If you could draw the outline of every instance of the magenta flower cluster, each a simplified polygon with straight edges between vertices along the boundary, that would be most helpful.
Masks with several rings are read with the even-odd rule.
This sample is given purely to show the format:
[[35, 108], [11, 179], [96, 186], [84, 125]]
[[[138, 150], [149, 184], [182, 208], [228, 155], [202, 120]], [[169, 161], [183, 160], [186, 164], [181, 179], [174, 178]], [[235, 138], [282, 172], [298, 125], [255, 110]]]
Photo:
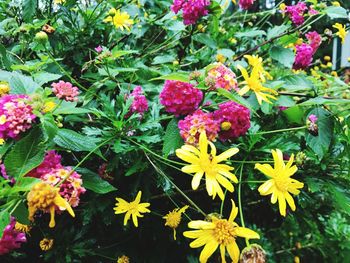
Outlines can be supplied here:
[[[222, 128], [220, 132], [219, 131], [219, 136], [220, 140], [225, 141], [231, 139], [235, 139], [246, 134], [246, 133], [250, 127], [250, 111], [245, 107], [233, 101], [222, 103], [219, 105], [219, 109], [214, 112], [214, 118], [219, 121]], [[228, 128], [223, 128], [223, 124], [228, 124]]]
[[215, 88], [222, 88], [227, 90], [231, 90], [234, 89], [238, 92], [238, 85], [235, 74], [232, 70], [221, 63], [214, 63], [208, 72], [207, 82], [211, 82], [215, 83]]
[[299, 70], [300, 69], [305, 69], [309, 67], [312, 62], [313, 58], [313, 56], [319, 47], [322, 41], [322, 40], [321, 36], [315, 31], [313, 31], [306, 34], [306, 37], [309, 41], [309, 43], [303, 43], [299, 45], [296, 46], [296, 55], [295, 60], [293, 65], [293, 69]]
[[5, 95], [0, 98], [0, 138], [4, 139], [11, 138], [17, 138], [20, 133], [25, 131], [31, 128], [33, 122], [36, 117], [33, 113], [33, 109], [28, 103], [28, 97], [24, 95]]
[[79, 89], [71, 84], [70, 82], [65, 82], [61, 80], [57, 83], [51, 83], [52, 89], [57, 98], [66, 100], [67, 101], [78, 101]]
[[15, 230], [15, 226], [16, 222], [14, 218], [11, 217], [11, 219], [10, 224], [5, 227], [2, 237], [0, 240], [0, 255], [3, 255], [8, 253], [15, 249], [20, 248], [21, 244], [27, 241], [24, 233], [19, 232]]
[[284, 12], [288, 14], [292, 21], [294, 25], [299, 26], [303, 24], [304, 22], [304, 15], [308, 9], [307, 5], [303, 2], [298, 2], [296, 5], [288, 6], [287, 5], [284, 11]]
[[40, 178], [46, 174], [51, 172], [52, 171], [50, 170], [63, 168], [63, 166], [61, 163], [61, 159], [62, 159], [61, 155], [57, 154], [54, 150], [51, 150], [46, 152], [43, 162], [37, 167], [29, 172], [26, 176], [31, 177]]
[[194, 24], [198, 21], [197, 20], [204, 16], [208, 15], [208, 7], [210, 4], [210, 0], [174, 0], [172, 7], [171, 5], [171, 9], [176, 15], [182, 8], [183, 14], [184, 24], [187, 25]]
[[166, 111], [175, 115], [176, 116], [185, 115], [189, 114], [193, 112], [197, 109], [203, 98], [203, 94], [202, 91], [194, 87], [192, 84], [184, 82], [178, 81], [167, 80], [160, 94], [160, 103], [164, 106]]
[[239, 5], [241, 9], [246, 10], [247, 10], [254, 4], [255, 0], [239, 0]]
[[184, 120], [179, 120], [178, 126], [180, 130], [180, 134], [186, 143], [196, 145], [199, 140], [199, 136], [202, 132], [206, 132], [207, 138], [211, 141], [215, 141], [218, 135], [220, 129], [220, 125], [218, 121], [214, 117], [212, 113], [206, 113], [201, 110], [198, 110], [191, 115], [186, 116]]
[[130, 112], [133, 113], [138, 113], [142, 116], [148, 109], [148, 103], [146, 98], [143, 94], [143, 90], [141, 86], [136, 86], [133, 91], [130, 95], [133, 99], [133, 101], [130, 107]]

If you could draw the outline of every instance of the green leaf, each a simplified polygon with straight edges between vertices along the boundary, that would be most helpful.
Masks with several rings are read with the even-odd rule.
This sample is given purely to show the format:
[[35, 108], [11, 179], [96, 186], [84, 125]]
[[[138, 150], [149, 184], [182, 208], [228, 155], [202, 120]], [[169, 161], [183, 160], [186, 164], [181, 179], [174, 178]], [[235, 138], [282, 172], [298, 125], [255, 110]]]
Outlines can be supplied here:
[[342, 7], [332, 6], [330, 6], [325, 9], [325, 13], [332, 19], [344, 18], [348, 18], [347, 11]]
[[299, 74], [297, 75], [288, 75], [281, 78], [281, 80], [286, 82], [285, 83], [282, 87], [288, 91], [299, 91], [312, 90], [313, 88], [313, 83], [306, 78], [306, 76]]
[[63, 76], [60, 74], [55, 74], [47, 72], [40, 72], [33, 75], [33, 77], [35, 82], [39, 84], [37, 85], [42, 85], [49, 82], [60, 79]]
[[166, 129], [166, 131], [164, 137], [163, 149], [162, 150], [164, 156], [166, 157], [170, 154], [174, 153], [176, 149], [180, 148], [183, 144], [184, 143], [182, 137], [180, 136], [180, 132], [178, 126], [178, 122], [176, 119], [172, 119], [169, 123]]
[[172, 55], [159, 55], [161, 56], [156, 56], [153, 61], [152, 64], [154, 65], [168, 63], [173, 62], [175, 59], [176, 58]]
[[24, 192], [29, 191], [32, 187], [32, 186], [41, 181], [40, 179], [31, 177], [23, 177], [16, 181], [16, 182], [15, 186], [13, 186], [11, 193], [16, 192]]
[[125, 176], [130, 176], [138, 172], [141, 172], [147, 168], [147, 162], [143, 161], [141, 158], [139, 159], [133, 164], [132, 164], [130, 168], [126, 171]]
[[186, 72], [176, 72], [178, 73], [173, 73], [166, 75], [151, 79], [150, 81], [159, 80], [173, 80], [185, 82], [189, 82], [189, 74]]
[[275, 60], [283, 65], [288, 68], [292, 68], [295, 59], [295, 55], [294, 52], [290, 49], [279, 46], [273, 46], [269, 51], [271, 58]]
[[113, 58], [117, 58], [130, 54], [134, 54], [139, 52], [136, 50], [119, 50], [117, 46], [113, 48], [111, 52], [113, 56]]
[[241, 32], [237, 33], [235, 36], [239, 38], [244, 37], [254, 38], [254, 37], [266, 35], [266, 32], [262, 30], [249, 30], [251, 31]]
[[44, 158], [46, 146], [43, 142], [43, 134], [39, 128], [35, 128], [25, 137], [16, 143], [9, 153], [6, 155], [4, 163], [9, 175], [13, 176], [16, 179], [20, 178], [39, 165], [40, 165]]
[[251, 110], [251, 111], [255, 113], [254, 109], [252, 107], [249, 102], [244, 99], [244, 98], [237, 94], [233, 93], [230, 92], [222, 88], [217, 88], [218, 94], [219, 94], [225, 97], [242, 105], [246, 107]]
[[11, 93], [14, 94], [33, 94], [36, 89], [41, 88], [40, 85], [39, 86], [36, 82], [35, 83], [31, 77], [25, 76], [17, 72], [13, 72], [11, 77], [9, 81], [9, 84], [11, 88]]
[[52, 140], [56, 135], [58, 131], [58, 128], [52, 115], [48, 114], [45, 114], [40, 118], [41, 126], [45, 139], [45, 141]]
[[77, 102], [72, 102], [62, 101], [62, 102], [58, 108], [53, 112], [53, 115], [57, 115], [76, 114], [81, 114], [90, 113], [91, 111], [91, 110], [83, 108], [76, 108]]
[[[84, 136], [72, 130], [66, 129], [59, 129], [56, 136], [54, 137], [53, 141], [59, 146], [65, 149], [69, 149], [70, 150], [79, 152], [81, 151], [85, 151], [89, 152], [93, 150], [97, 147], [96, 142], [97, 140], [94, 138], [86, 136]], [[100, 150], [96, 150], [96, 154], [100, 156], [102, 156]]]
[[292, 123], [303, 124], [304, 120], [303, 118], [304, 114], [304, 111], [300, 108], [302, 107], [296, 106], [294, 106], [282, 111], [285, 116], [287, 117], [288, 121]]
[[22, 7], [23, 16], [23, 20], [26, 22], [30, 22], [32, 19], [36, 11], [37, 5], [38, 0], [24, 0]]
[[105, 194], [114, 191], [118, 190], [117, 189], [109, 183], [101, 178], [97, 173], [92, 172], [92, 171], [85, 168], [78, 168], [77, 171], [78, 173], [82, 174], [83, 180], [83, 186], [87, 189], [99, 194]]
[[30, 223], [29, 219], [28, 218], [29, 214], [28, 210], [23, 201], [19, 203], [19, 204], [15, 210], [12, 215], [13, 216], [16, 218], [16, 221], [22, 224], [29, 225]]
[[206, 34], [200, 33], [193, 36], [193, 40], [203, 44], [210, 48], [216, 49], [217, 44], [216, 43], [214, 39], [213, 39], [209, 36]]
[[283, 25], [276, 26], [268, 30], [267, 37], [268, 40], [278, 36], [283, 33], [290, 28], [290, 25], [289, 25], [281, 24]]
[[0, 62], [2, 62], [5, 67], [5, 68], [9, 70], [11, 66], [11, 64], [7, 56], [6, 49], [4, 45], [0, 44]]
[[333, 135], [333, 131], [334, 123], [331, 114], [327, 111], [321, 108], [316, 108], [310, 112], [308, 116], [312, 114], [316, 115], [318, 119], [316, 123], [318, 126], [318, 135], [316, 136], [313, 135], [308, 132], [307, 131], [306, 138], [306, 142], [309, 147], [318, 155], [319, 159], [322, 159], [324, 155], [328, 152], [331, 141]]
[[328, 99], [321, 97], [317, 97], [308, 100], [304, 102], [299, 104], [299, 105], [303, 106], [320, 105], [338, 105], [343, 104], [350, 105], [350, 100], [348, 99]]
[[4, 210], [0, 212], [0, 239], [1, 239], [5, 228], [10, 222], [10, 214], [5, 210]]

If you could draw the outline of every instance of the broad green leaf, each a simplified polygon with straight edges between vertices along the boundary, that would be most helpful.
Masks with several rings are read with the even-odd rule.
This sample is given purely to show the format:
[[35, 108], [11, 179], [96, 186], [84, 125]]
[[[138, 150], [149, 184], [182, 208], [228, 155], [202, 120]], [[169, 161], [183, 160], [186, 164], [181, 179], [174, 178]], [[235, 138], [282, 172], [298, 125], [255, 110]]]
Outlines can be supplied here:
[[151, 81], [158, 80], [173, 80], [185, 82], [189, 82], [189, 73], [185, 72], [179, 72], [175, 73], [172, 73], [168, 75], [166, 75], [151, 79]]
[[57, 115], [74, 114], [83, 114], [91, 112], [91, 110], [83, 108], [76, 108], [77, 102], [72, 102], [62, 101], [62, 102], [58, 108], [53, 112], [53, 115]]
[[40, 165], [44, 158], [46, 146], [43, 141], [43, 134], [39, 128], [35, 128], [25, 137], [17, 142], [8, 154], [6, 155], [4, 163], [9, 175], [17, 179], [22, 177], [30, 171], [39, 165]]
[[325, 9], [325, 13], [332, 19], [347, 18], [348, 18], [347, 11], [342, 7], [332, 6], [330, 6]]
[[193, 40], [201, 43], [205, 45], [210, 48], [216, 48], [217, 45], [214, 39], [213, 39], [206, 34], [202, 33], [200, 33], [193, 36]]
[[56, 135], [58, 131], [58, 128], [52, 115], [48, 114], [44, 114], [40, 119], [41, 123], [41, 127], [44, 135], [45, 141], [52, 140]]
[[60, 74], [55, 74], [47, 72], [40, 72], [33, 75], [33, 77], [35, 82], [39, 84], [37, 85], [42, 85], [49, 82], [60, 79], [63, 76]]
[[304, 118], [303, 120], [304, 115], [304, 111], [298, 106], [294, 106], [282, 111], [285, 116], [287, 117], [288, 121], [292, 123], [303, 124]]
[[153, 61], [152, 64], [155, 65], [160, 64], [173, 62], [176, 58], [172, 55], [159, 55], [161, 56], [156, 56]]
[[9, 84], [11, 88], [11, 93], [14, 94], [32, 94], [37, 89], [42, 87], [35, 82], [34, 82], [32, 78], [21, 74], [17, 72], [13, 72], [11, 77], [9, 81]]
[[245, 100], [242, 96], [238, 95], [239, 94], [232, 93], [224, 89], [220, 88], [217, 89], [219, 95], [221, 95], [244, 106], [251, 110], [251, 111], [255, 113], [255, 112], [249, 102]]
[[295, 55], [294, 52], [290, 49], [279, 46], [273, 46], [269, 51], [271, 58], [275, 60], [283, 65], [288, 68], [292, 68], [295, 59]]
[[78, 168], [76, 171], [82, 175], [83, 181], [83, 186], [87, 189], [99, 194], [105, 194], [114, 191], [118, 190], [117, 189], [109, 183], [101, 178], [97, 173], [92, 172], [92, 171], [85, 168]]
[[144, 170], [148, 167], [147, 162], [146, 162], [140, 158], [130, 166], [130, 168], [126, 171], [125, 176], [130, 176], [138, 172], [142, 172]]
[[241, 32], [237, 33], [235, 36], [239, 38], [243, 37], [247, 37], [251, 38], [255, 37], [262, 36], [266, 35], [266, 32], [262, 30], [249, 30], [251, 31]]
[[299, 91], [312, 90], [313, 88], [314, 87], [312, 82], [307, 79], [305, 75], [299, 74], [295, 75], [287, 75], [280, 79], [286, 83], [282, 86], [285, 90], [290, 91]]
[[119, 50], [118, 47], [114, 47], [116, 48], [113, 48], [111, 52], [113, 56], [113, 58], [117, 58], [130, 54], [134, 54], [139, 52], [136, 50]]
[[316, 108], [309, 113], [309, 115], [313, 114], [317, 116], [318, 119], [316, 123], [318, 126], [318, 134], [319, 135], [315, 136], [311, 134], [307, 131], [306, 138], [306, 142], [309, 147], [318, 155], [319, 159], [322, 159], [325, 154], [329, 151], [329, 148], [333, 134], [333, 130], [334, 124], [331, 114], [327, 111], [322, 108]]
[[164, 156], [166, 157], [170, 154], [174, 153], [176, 149], [180, 148], [183, 144], [184, 143], [182, 137], [180, 136], [180, 132], [178, 126], [178, 122], [174, 117], [169, 123], [166, 129], [166, 131], [164, 137], [163, 149], [162, 150]]
[[5, 228], [10, 222], [10, 214], [6, 211], [4, 210], [0, 212], [0, 239], [1, 239]]
[[283, 33], [290, 28], [290, 25], [289, 25], [281, 24], [283, 25], [275, 26], [272, 28], [268, 30], [267, 37], [268, 40], [278, 36]]
[[5, 68], [9, 70], [11, 66], [11, 64], [7, 56], [7, 54], [6, 49], [4, 45], [0, 44], [0, 63], [2, 62], [5, 67]]
[[28, 209], [25, 205], [25, 202], [21, 201], [15, 210], [12, 215], [13, 216], [16, 218], [16, 221], [22, 224], [29, 225], [30, 223], [29, 219], [28, 218], [29, 214]]
[[322, 97], [317, 97], [308, 100], [304, 102], [299, 104], [301, 106], [321, 105], [339, 105], [341, 104], [350, 105], [350, 100], [348, 99], [329, 99]]
[[15, 185], [12, 189], [12, 192], [24, 192], [29, 191], [32, 187], [34, 185], [39, 182], [40, 182], [40, 179], [31, 177], [23, 177], [18, 180], [17, 180]]
[[31, 21], [36, 11], [38, 1], [36, 0], [24, 0], [23, 3], [22, 7], [23, 19], [24, 21], [29, 22]]

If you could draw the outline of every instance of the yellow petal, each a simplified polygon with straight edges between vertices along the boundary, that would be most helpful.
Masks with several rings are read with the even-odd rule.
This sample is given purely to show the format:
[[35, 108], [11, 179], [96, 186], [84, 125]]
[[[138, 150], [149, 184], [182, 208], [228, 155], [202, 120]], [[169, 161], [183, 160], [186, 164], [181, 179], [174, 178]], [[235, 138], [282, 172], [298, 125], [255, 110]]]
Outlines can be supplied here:
[[187, 231], [183, 232], [183, 235], [188, 238], [195, 239], [203, 235], [203, 230], [190, 230], [192, 231]]
[[55, 208], [56, 207], [52, 206], [50, 208], [50, 219], [49, 226], [50, 228], [54, 228], [55, 226]]
[[241, 89], [240, 89], [238, 93], [241, 97], [242, 96], [247, 93], [250, 89], [251, 88], [247, 85], [248, 86], [245, 86]]
[[220, 169], [219, 168], [218, 173], [226, 177], [235, 183], [238, 183], [238, 180], [236, 176], [230, 172], [226, 170], [222, 169]]
[[274, 186], [274, 190], [272, 192], [271, 199], [271, 203], [274, 204], [277, 202], [278, 198], [278, 192], [276, 188]]
[[239, 152], [239, 149], [237, 148], [232, 148], [228, 150], [227, 150], [219, 155], [215, 157], [214, 156], [214, 160], [218, 163], [219, 163], [230, 158], [232, 156]]
[[230, 192], [233, 192], [234, 191], [234, 187], [233, 186], [227, 179], [220, 175], [217, 175], [216, 178], [219, 183]]
[[224, 263], [226, 263], [225, 254], [226, 250], [225, 252], [225, 246], [226, 245], [222, 244], [221, 243], [220, 248], [221, 262]]
[[292, 211], [295, 211], [296, 209], [295, 203], [293, 198], [292, 197], [288, 192], [285, 192], [284, 195], [285, 198]]
[[136, 214], [132, 214], [132, 219], [135, 226], [136, 227], [138, 227], [138, 220]]
[[202, 170], [201, 172], [197, 172], [194, 176], [191, 183], [192, 187], [193, 190], [197, 190], [200, 184], [200, 182], [203, 176], [204, 172]]
[[229, 218], [229, 222], [233, 222], [236, 217], [238, 213], [238, 209], [235, 204], [233, 200], [231, 198], [232, 207], [231, 212]]
[[249, 76], [247, 70], [240, 65], [237, 66], [237, 67], [241, 72], [242, 75], [245, 80], [249, 79]]
[[199, 166], [201, 165], [195, 164], [193, 165], [187, 165], [183, 167], [182, 166], [182, 170], [181, 168], [182, 172], [187, 173], [194, 173], [202, 171], [201, 167]]
[[259, 193], [262, 195], [266, 195], [270, 194], [270, 191], [271, 189], [274, 185], [274, 181], [275, 180], [271, 179], [267, 181], [261, 185], [258, 189]]
[[59, 195], [57, 195], [54, 200], [54, 203], [58, 206], [62, 208], [65, 208], [69, 213], [72, 217], [75, 217], [75, 214], [70, 205], [66, 200]]
[[126, 212], [124, 219], [124, 226], [127, 225], [128, 220], [130, 219], [131, 213], [129, 210], [128, 212]]
[[279, 170], [283, 168], [284, 167], [283, 156], [282, 152], [278, 149], [274, 150], [272, 150], [272, 153], [274, 161], [274, 166], [275, 164], [274, 168], [275, 170]]
[[195, 240], [190, 243], [190, 247], [193, 248], [197, 248], [203, 246], [211, 240], [212, 238], [210, 234], [211, 233], [206, 233], [202, 231], [203, 232], [201, 236], [200, 236]]
[[201, 154], [200, 153], [199, 150], [195, 147], [191, 145], [184, 145], [180, 148], [186, 151], [188, 151], [193, 153], [197, 155]]
[[200, 263], [206, 263], [208, 259], [216, 250], [218, 246], [218, 243], [215, 241], [213, 240], [211, 241], [205, 245], [200, 255], [199, 259]]
[[240, 252], [238, 247], [235, 241], [233, 241], [233, 242], [227, 245], [226, 247], [231, 259], [232, 259], [232, 263], [237, 263], [239, 259]]
[[201, 220], [193, 220], [195, 221], [191, 221], [188, 223], [188, 227], [194, 229], [214, 229], [215, 227], [215, 225], [211, 222], [209, 222]]
[[201, 154], [206, 153], [207, 153], [208, 149], [208, 142], [207, 137], [205, 132], [202, 132], [199, 137], [199, 149], [201, 153]]
[[286, 168], [290, 168], [294, 161], [294, 154], [292, 154], [287, 164], [286, 163]]
[[140, 191], [138, 191], [137, 195], [134, 201], [136, 203], [140, 203], [141, 199], [142, 192]]
[[253, 239], [258, 239], [260, 238], [259, 234], [252, 230], [247, 228], [241, 227], [236, 227], [235, 229], [235, 233], [236, 235], [244, 238]]
[[278, 192], [278, 196], [279, 210], [281, 215], [285, 217], [286, 215], [286, 201], [283, 193], [282, 192]]
[[195, 164], [199, 162], [199, 158], [197, 156], [190, 152], [186, 151], [181, 148], [176, 150], [176, 156], [184, 161], [189, 162], [187, 163]]
[[259, 170], [261, 172], [267, 176], [269, 177], [273, 177], [275, 175], [275, 171], [274, 170], [271, 166], [272, 165], [266, 164], [262, 164], [258, 163], [256, 164], [255, 165], [255, 169]]

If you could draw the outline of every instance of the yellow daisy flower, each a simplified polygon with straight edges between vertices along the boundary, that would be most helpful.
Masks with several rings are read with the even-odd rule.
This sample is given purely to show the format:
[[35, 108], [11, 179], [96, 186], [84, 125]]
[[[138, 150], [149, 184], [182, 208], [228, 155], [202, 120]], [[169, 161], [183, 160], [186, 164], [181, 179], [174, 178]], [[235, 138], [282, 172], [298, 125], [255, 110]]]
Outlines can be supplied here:
[[279, 205], [279, 211], [282, 216], [286, 216], [286, 200], [292, 211], [296, 211], [296, 207], [293, 199], [290, 193], [297, 195], [301, 192], [297, 189], [303, 188], [304, 184], [290, 177], [296, 172], [298, 168], [294, 165], [292, 166], [294, 159], [294, 154], [292, 154], [287, 164], [285, 164], [283, 160], [283, 156], [282, 152], [278, 149], [275, 150], [272, 150], [272, 154], [274, 159], [274, 169], [268, 164], [256, 164], [254, 167], [267, 176], [271, 178], [260, 186], [258, 189], [259, 193], [264, 196], [271, 194], [271, 203], [274, 204], [278, 201]]
[[48, 184], [43, 182], [41, 182], [34, 185], [31, 189], [27, 196], [29, 216], [29, 220], [34, 221], [34, 216], [37, 210], [40, 210], [46, 212], [50, 212], [51, 219], [50, 217], [49, 227], [52, 228], [55, 226], [55, 211], [57, 207], [61, 210], [67, 210], [73, 218], [75, 216], [74, 212], [68, 202], [64, 198], [59, 195], [59, 189]]
[[186, 238], [196, 239], [190, 243], [190, 248], [196, 248], [204, 246], [199, 258], [200, 263], [206, 263], [208, 260], [217, 249], [219, 246], [221, 257], [221, 262], [226, 263], [226, 249], [233, 263], [237, 263], [239, 259], [240, 251], [236, 242], [236, 237], [241, 237], [251, 239], [258, 239], [260, 238], [259, 234], [247, 228], [241, 227], [236, 223], [234, 221], [238, 213], [238, 209], [232, 199], [232, 209], [228, 220], [226, 219], [221, 219], [214, 216], [211, 218], [211, 222], [199, 220], [189, 222], [188, 227], [196, 230], [187, 231], [183, 233]]
[[331, 27], [334, 27], [332, 28], [338, 29], [338, 32], [336, 34], [341, 40], [342, 44], [346, 43], [345, 42], [346, 34], [347, 36], [346, 28], [345, 26], [339, 23], [337, 23]]
[[275, 95], [279, 95], [277, 94], [279, 93], [272, 89], [264, 87], [263, 86], [260, 80], [260, 75], [259, 68], [257, 67], [253, 67], [250, 77], [246, 69], [239, 65], [238, 64], [238, 69], [240, 70], [243, 77], [245, 81], [241, 83], [246, 85], [238, 92], [241, 96], [245, 94], [250, 90], [252, 90], [255, 94], [260, 105], [262, 104], [262, 101], [267, 101], [265, 102], [271, 103], [272, 102], [268, 99], [270, 98], [275, 100], [277, 98], [276, 97], [267, 93], [271, 93]]
[[[234, 188], [231, 182], [238, 183], [238, 180], [236, 176], [229, 171], [235, 169], [227, 164], [219, 164], [237, 153], [240, 149], [236, 148], [232, 148], [224, 152], [217, 156], [216, 153], [216, 148], [214, 144], [207, 139], [205, 132], [201, 132], [199, 139], [199, 149], [191, 145], [185, 145], [176, 150], [176, 156], [190, 164], [183, 167], [182, 170], [185, 173], [194, 174], [192, 181], [192, 186], [193, 190], [198, 189], [201, 180], [204, 174], [206, 179], [206, 187], [208, 194], [214, 198], [218, 195], [223, 201], [224, 197], [224, 194], [220, 186], [220, 184], [229, 191], [233, 192]], [[208, 153], [208, 146], [209, 144], [212, 152]]]
[[256, 67], [262, 81], [263, 82], [267, 81], [266, 80], [266, 78], [270, 80], [272, 79], [272, 77], [268, 72], [264, 70], [263, 66], [263, 62], [262, 58], [257, 55], [245, 55], [244, 58], [246, 58], [248, 61], [249, 65], [253, 67], [254, 68]]
[[148, 213], [151, 211], [146, 207], [150, 207], [150, 203], [140, 203], [142, 191], [139, 191], [134, 201], [130, 202], [130, 203], [121, 198], [116, 198], [117, 201], [116, 206], [114, 209], [115, 210], [115, 214], [119, 214], [126, 213], [124, 219], [124, 225], [126, 225], [131, 216], [135, 227], [138, 227], [138, 221], [137, 217], [142, 217], [144, 216], [140, 213]]
[[122, 12], [119, 10], [114, 9], [116, 8], [112, 8], [109, 12], [110, 15], [106, 18], [105, 17], [104, 22], [108, 23], [109, 22], [113, 24], [117, 29], [122, 29], [120, 30], [124, 31], [124, 27], [127, 31], [130, 31], [130, 28], [133, 24], [134, 22], [131, 18], [130, 20], [130, 15], [126, 12]]
[[182, 213], [183, 213], [187, 210], [189, 206], [187, 205], [181, 208], [177, 208], [170, 212], [165, 216], [163, 217], [166, 221], [164, 226], [168, 226], [173, 229], [174, 234], [174, 240], [176, 240], [176, 229], [179, 225], [181, 221], [181, 219]]

